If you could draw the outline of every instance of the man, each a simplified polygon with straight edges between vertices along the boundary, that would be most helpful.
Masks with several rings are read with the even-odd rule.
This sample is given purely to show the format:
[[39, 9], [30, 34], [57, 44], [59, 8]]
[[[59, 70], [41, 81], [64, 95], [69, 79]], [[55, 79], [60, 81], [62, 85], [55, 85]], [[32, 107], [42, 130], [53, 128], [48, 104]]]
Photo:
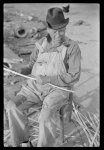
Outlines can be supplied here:
[[[70, 39], [65, 35], [66, 27], [69, 22], [69, 18], [65, 19], [64, 16], [62, 9], [60, 8], [54, 7], [56, 8], [50, 8], [47, 13], [46, 21], [48, 26], [47, 29], [48, 33], [49, 33], [46, 38], [42, 39], [38, 42], [36, 42], [36, 48], [33, 52], [31, 56], [31, 60], [29, 65], [28, 68], [22, 69], [21, 73], [26, 74], [30, 74], [31, 71], [32, 76], [35, 76], [36, 80], [37, 81], [29, 80], [27, 81], [27, 85], [25, 85], [17, 95], [17, 96], [14, 101], [15, 102], [14, 104], [11, 100], [8, 104], [7, 107], [8, 114], [10, 114], [10, 117], [12, 129], [12, 136], [14, 140], [15, 145], [17, 145], [24, 141], [28, 140], [29, 136], [27, 122], [26, 117], [24, 113], [24, 109], [27, 109], [33, 105], [33, 103], [39, 103], [43, 102], [42, 110], [41, 110], [39, 118], [39, 137], [37, 147], [46, 147], [55, 146], [56, 138], [57, 138], [56, 131], [56, 125], [54, 121], [57, 118], [55, 118], [57, 110], [67, 102], [70, 93], [59, 89], [47, 84], [48, 83], [50, 83], [56, 85], [65, 89], [71, 89], [74, 84], [79, 80], [81, 69], [81, 53], [78, 44], [74, 41]], [[27, 101], [26, 99], [27, 96]], [[19, 133], [17, 132], [20, 131]]]

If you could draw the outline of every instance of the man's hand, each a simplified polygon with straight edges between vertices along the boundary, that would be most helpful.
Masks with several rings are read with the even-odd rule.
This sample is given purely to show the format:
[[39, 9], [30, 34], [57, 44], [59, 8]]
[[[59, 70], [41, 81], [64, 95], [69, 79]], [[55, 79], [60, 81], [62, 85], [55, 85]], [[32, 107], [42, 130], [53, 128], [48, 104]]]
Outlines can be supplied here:
[[42, 84], [46, 84], [50, 82], [49, 77], [48, 76], [44, 76], [40, 75], [41, 81], [42, 79]]
[[42, 84], [42, 80], [40, 76], [29, 75], [29, 77], [35, 78], [34, 79], [37, 83]]
[[49, 77], [47, 76], [41, 76], [43, 75], [38, 76], [28, 75], [31, 77], [35, 78], [37, 83], [41, 84], [45, 85], [43, 84], [49, 83]]
[[40, 76], [36, 76], [38, 77], [34, 77], [36, 78], [36, 82], [39, 84], [42, 84], [42, 80], [41, 80]]

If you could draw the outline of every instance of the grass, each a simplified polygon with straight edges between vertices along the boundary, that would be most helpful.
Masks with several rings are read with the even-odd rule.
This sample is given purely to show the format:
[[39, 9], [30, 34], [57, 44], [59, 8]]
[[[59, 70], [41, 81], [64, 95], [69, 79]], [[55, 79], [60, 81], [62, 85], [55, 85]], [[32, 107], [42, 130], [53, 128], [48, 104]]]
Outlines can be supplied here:
[[[72, 118], [74, 122], [76, 122], [77, 125], [69, 134], [65, 135], [64, 136], [65, 139], [63, 144], [62, 142], [61, 144], [57, 146], [60, 147], [61, 147], [66, 144], [72, 145], [70, 144], [74, 143], [72, 147], [78, 147], [78, 140], [79, 142], [79, 147], [98, 147], [100, 145], [99, 142], [99, 133], [100, 135], [99, 126], [99, 119], [95, 114], [91, 114], [88, 112], [86, 112], [86, 116], [81, 113], [80, 110], [78, 110], [75, 106], [73, 102], [73, 111]], [[38, 117], [39, 113], [37, 113], [38, 115], [32, 118], [30, 116], [29, 119], [32, 125], [32, 139], [31, 137], [32, 141], [30, 141], [34, 144], [36, 144], [38, 140], [38, 132], [39, 134], [38, 127]], [[60, 130], [61, 129], [57, 128], [57, 133], [60, 134]], [[81, 136], [84, 141], [83, 143], [81, 140]]]

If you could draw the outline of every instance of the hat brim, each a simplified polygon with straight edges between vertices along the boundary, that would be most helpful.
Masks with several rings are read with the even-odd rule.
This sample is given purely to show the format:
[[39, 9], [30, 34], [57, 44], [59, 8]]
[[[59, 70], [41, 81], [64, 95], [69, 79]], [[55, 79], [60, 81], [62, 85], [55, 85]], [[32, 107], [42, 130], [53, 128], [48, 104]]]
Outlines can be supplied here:
[[51, 25], [52, 29], [56, 30], [66, 27], [69, 22], [69, 18], [67, 18], [66, 20], [65, 18], [65, 23], [58, 25]]

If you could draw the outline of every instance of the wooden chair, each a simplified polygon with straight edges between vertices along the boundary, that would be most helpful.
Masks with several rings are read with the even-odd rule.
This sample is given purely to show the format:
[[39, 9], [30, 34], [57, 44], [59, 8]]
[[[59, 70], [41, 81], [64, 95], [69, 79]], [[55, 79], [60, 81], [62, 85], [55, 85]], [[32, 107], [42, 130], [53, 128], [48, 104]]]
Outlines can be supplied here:
[[66, 112], [67, 114], [68, 112], [68, 116], [66, 117], [68, 117], [68, 121], [71, 122], [71, 118], [73, 107], [72, 107], [73, 93], [70, 93], [69, 96], [68, 103], [64, 104], [60, 109], [59, 114], [60, 112], [60, 129], [61, 133], [60, 134], [61, 138], [61, 142], [64, 143], [64, 120], [65, 116], [64, 118]]

